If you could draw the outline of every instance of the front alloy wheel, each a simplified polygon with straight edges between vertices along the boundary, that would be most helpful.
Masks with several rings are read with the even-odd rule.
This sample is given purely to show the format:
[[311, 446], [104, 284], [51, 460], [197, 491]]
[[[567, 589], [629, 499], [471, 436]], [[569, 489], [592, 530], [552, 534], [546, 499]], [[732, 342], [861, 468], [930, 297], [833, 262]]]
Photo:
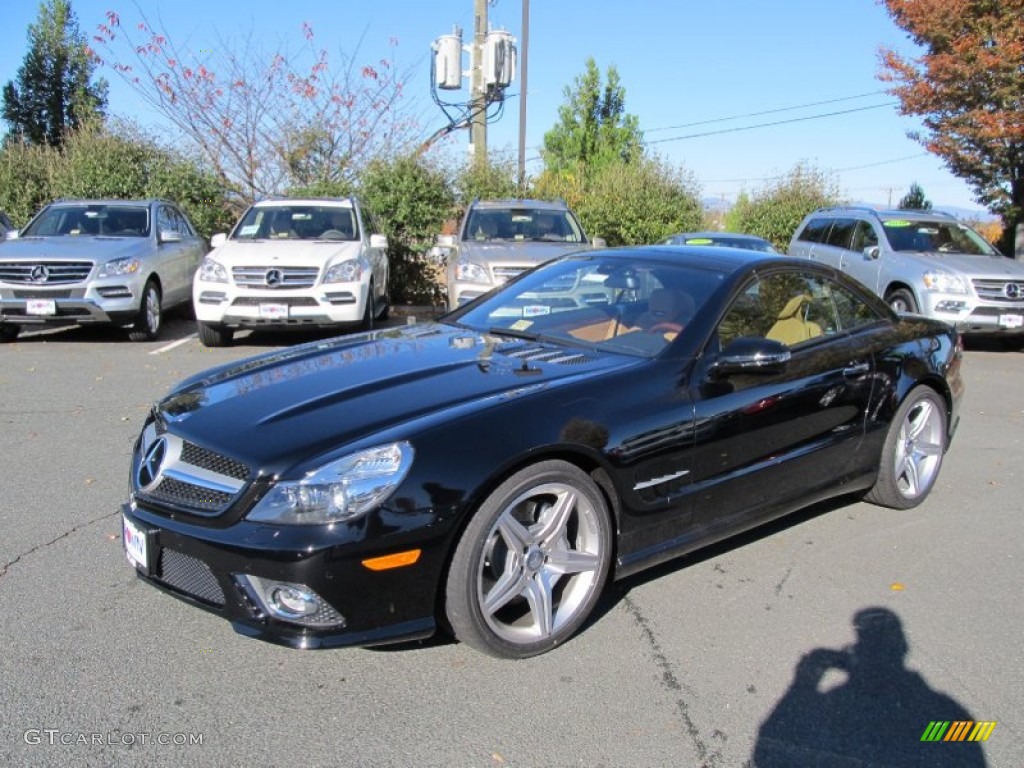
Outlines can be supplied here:
[[129, 331], [129, 338], [133, 341], [149, 341], [157, 338], [161, 328], [161, 320], [162, 316], [160, 291], [155, 282], [151, 279], [145, 286], [139, 312], [134, 323]]
[[946, 444], [946, 407], [940, 396], [929, 387], [921, 385], [911, 391], [899, 408], [890, 426], [883, 449], [877, 482], [867, 495], [868, 501], [888, 507], [904, 509], [916, 506], [924, 500], [932, 488], [940, 471]]
[[510, 477], [487, 498], [469, 524], [456, 549], [448, 579], [446, 615], [457, 638], [483, 652], [503, 658], [523, 658], [542, 653], [567, 640], [587, 618], [600, 595], [609, 568], [612, 534], [607, 506], [599, 488], [587, 474], [575, 466], [561, 461], [547, 461], [527, 468]]

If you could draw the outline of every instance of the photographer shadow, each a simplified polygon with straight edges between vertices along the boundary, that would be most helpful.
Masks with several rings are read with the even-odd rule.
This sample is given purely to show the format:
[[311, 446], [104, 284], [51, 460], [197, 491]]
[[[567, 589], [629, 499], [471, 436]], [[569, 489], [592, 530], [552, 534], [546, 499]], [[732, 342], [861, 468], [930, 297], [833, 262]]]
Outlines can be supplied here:
[[978, 741], [923, 742], [922, 737], [931, 721], [974, 721], [972, 715], [951, 697], [931, 689], [920, 674], [905, 667], [904, 661], [909, 648], [898, 616], [887, 608], [873, 607], [856, 612], [853, 621], [857, 642], [844, 650], [817, 648], [802, 656], [789, 689], [760, 728], [751, 763], [758, 768], [889, 766], [932, 768], [982, 768], [987, 764]]

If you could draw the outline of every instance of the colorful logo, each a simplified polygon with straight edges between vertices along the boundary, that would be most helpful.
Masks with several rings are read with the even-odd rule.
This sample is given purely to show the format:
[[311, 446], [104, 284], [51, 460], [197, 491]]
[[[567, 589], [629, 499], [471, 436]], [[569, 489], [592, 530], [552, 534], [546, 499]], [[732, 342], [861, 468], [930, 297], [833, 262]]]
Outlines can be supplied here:
[[996, 721], [931, 721], [928, 725], [920, 739], [922, 742], [951, 741], [987, 741], [998, 722]]

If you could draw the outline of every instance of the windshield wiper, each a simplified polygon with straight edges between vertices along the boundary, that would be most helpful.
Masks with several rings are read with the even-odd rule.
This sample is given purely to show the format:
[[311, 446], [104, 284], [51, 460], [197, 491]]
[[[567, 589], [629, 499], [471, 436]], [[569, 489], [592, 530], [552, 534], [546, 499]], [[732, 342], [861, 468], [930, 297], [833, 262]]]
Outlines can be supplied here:
[[536, 333], [504, 327], [492, 327], [488, 329], [488, 333], [492, 335], [503, 336], [508, 336], [521, 339], [533, 341], [540, 341], [541, 335]]

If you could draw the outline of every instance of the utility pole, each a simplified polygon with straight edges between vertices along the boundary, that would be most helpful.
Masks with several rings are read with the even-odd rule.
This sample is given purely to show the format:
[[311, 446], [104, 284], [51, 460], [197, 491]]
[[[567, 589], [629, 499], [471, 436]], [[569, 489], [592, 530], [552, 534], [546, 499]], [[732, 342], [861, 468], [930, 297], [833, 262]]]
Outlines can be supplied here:
[[475, 5], [474, 18], [474, 37], [472, 46], [470, 90], [472, 115], [470, 140], [472, 145], [474, 166], [483, 167], [487, 162], [487, 95], [485, 89], [482, 66], [484, 45], [487, 34], [487, 0], [474, 0]]
[[519, 193], [522, 197], [525, 193], [526, 165], [525, 155], [527, 112], [529, 27], [529, 0], [522, 0], [521, 36], [522, 42], [522, 54], [520, 64], [521, 85], [520, 90], [518, 150], [518, 181]]

